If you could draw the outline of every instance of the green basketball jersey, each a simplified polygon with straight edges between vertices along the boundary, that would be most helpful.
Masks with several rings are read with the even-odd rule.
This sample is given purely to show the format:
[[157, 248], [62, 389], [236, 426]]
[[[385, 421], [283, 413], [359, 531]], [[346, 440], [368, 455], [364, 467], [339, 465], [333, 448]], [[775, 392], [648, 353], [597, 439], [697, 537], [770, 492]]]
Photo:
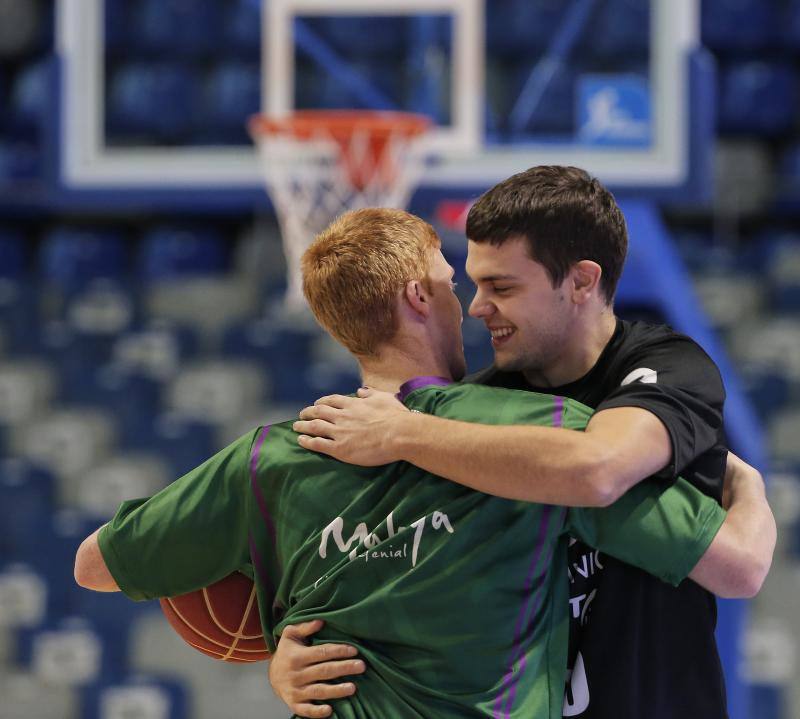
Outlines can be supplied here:
[[[718, 505], [681, 481], [667, 489], [655, 482], [643, 482], [608, 509], [578, 510], [499, 499], [438, 478], [404, 462], [376, 468], [359, 468], [301, 449], [289, 422], [255, 429], [150, 499], [126, 502], [99, 536], [102, 553], [121, 590], [136, 600], [175, 595], [205, 586], [238, 569], [256, 578], [263, 630], [272, 648], [285, 625], [320, 617], [327, 624], [314, 641], [346, 641], [356, 646], [369, 667], [353, 697], [332, 702], [335, 717], [354, 719], [501, 717], [528, 719], [561, 719], [568, 632], [567, 533], [575, 534], [592, 546], [642, 568], [671, 583], [679, 583], [702, 555], [725, 517]], [[444, 417], [493, 424], [531, 424], [583, 429], [591, 413], [587, 408], [564, 398], [471, 385], [440, 386], [434, 378], [421, 378], [405, 386], [404, 400], [409, 408]]]

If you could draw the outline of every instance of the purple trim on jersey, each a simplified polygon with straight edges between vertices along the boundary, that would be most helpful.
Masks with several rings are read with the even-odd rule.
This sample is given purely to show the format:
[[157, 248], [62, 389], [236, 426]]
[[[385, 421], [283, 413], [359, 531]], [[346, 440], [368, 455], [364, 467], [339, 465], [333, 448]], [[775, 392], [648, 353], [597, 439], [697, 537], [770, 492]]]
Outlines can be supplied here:
[[250, 471], [251, 489], [253, 493], [260, 513], [266, 525], [274, 546], [276, 539], [276, 532], [274, 522], [268, 508], [265, 500], [257, 481], [257, 470], [262, 447], [265, 439], [270, 430], [271, 426], [268, 425], [260, 430], [259, 434], [254, 443], [251, 455], [250, 464]]
[[[525, 582], [525, 591], [528, 596], [521, 609], [516, 625], [511, 665], [504, 679], [503, 686], [495, 704], [494, 715], [496, 719], [508, 719], [513, 708], [519, 677], [523, 675], [527, 662], [525, 653], [521, 646], [522, 622], [527, 617], [525, 635], [529, 635], [530, 624], [535, 621], [543, 595], [541, 590], [545, 583], [542, 576], [536, 589], [531, 593], [534, 572], [537, 567], [547, 533], [552, 506], [547, 504], [543, 510], [542, 518], [533, 558]], [[564, 398], [554, 395], [553, 426], [562, 427]], [[544, 566], [549, 566], [556, 543], [551, 543]], [[566, 508], [561, 508], [560, 525], [566, 519]]]
[[552, 423], [554, 427], [561, 427], [563, 419], [564, 398], [560, 396], [554, 396], [553, 399], [554, 402], [553, 417]]
[[[520, 677], [524, 674], [527, 660], [525, 652], [521, 650], [520, 655], [518, 670], [512, 683], [504, 717], [508, 718], [514, 706], [517, 685]], [[537, 621], [537, 616], [544, 593], [540, 590], [545, 583], [543, 577], [538, 586], [534, 592], [534, 600], [525, 631], [525, 635], [530, 635], [531, 625]], [[557, 543], [551, 542], [544, 566], [550, 566], [554, 550]], [[566, 518], [566, 508], [561, 507], [560, 511], [559, 526], [562, 526]]]
[[396, 396], [399, 401], [404, 402], [408, 395], [417, 389], [428, 386], [447, 386], [454, 382], [450, 379], [439, 376], [418, 376], [402, 384]]
[[252, 533], [248, 532], [248, 539], [250, 555], [256, 573], [262, 584], [269, 592], [272, 599], [274, 599], [275, 589], [273, 584], [258, 550]]
[[524, 620], [529, 613], [529, 607], [533, 606], [539, 588], [533, 592], [533, 586], [535, 571], [539, 563], [544, 546], [551, 513], [553, 508], [551, 505], [544, 505], [538, 534], [534, 547], [533, 556], [525, 580], [523, 589], [526, 597], [520, 609], [515, 628], [509, 669], [504, 677], [500, 692], [495, 702], [494, 713], [495, 719], [507, 719], [509, 715], [508, 702], [513, 700], [517, 680], [515, 667], [520, 656], [524, 659], [524, 652], [521, 647]]

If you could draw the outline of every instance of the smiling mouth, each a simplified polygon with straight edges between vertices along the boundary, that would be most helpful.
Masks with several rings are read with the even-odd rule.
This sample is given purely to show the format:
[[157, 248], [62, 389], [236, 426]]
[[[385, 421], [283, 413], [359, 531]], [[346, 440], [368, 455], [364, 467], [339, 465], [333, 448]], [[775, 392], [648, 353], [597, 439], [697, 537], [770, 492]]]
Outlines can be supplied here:
[[515, 328], [507, 327], [501, 327], [503, 328], [490, 329], [492, 346], [496, 348], [508, 342], [510, 339], [516, 332]]

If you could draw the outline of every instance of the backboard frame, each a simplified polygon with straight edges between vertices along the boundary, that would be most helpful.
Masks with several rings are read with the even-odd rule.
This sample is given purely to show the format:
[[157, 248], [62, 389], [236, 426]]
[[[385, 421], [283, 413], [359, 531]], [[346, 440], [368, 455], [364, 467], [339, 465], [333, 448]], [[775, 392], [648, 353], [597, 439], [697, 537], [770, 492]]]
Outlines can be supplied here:
[[[441, 153], [422, 178], [421, 187], [435, 191], [446, 190], [477, 191], [534, 164], [577, 164], [611, 187], [633, 188], [643, 193], [675, 189], [689, 183], [694, 172], [689, 143], [691, 117], [688, 57], [699, 45], [699, 0], [652, 0], [651, 28], [651, 77], [654, 129], [651, 147], [624, 149], [561, 144], [483, 145], [484, 45], [485, 20], [483, 0], [386, 0], [378, 4], [367, 0], [267, 0], [264, 25], [286, 30], [294, 16], [308, 14], [378, 14], [387, 15], [454, 12], [453, 79], [453, 127], [437, 131], [433, 147]], [[103, 0], [63, 0], [58, 5], [57, 35], [63, 80], [58, 118], [58, 175], [62, 188], [73, 192], [118, 191], [168, 197], [176, 193], [221, 191], [234, 200], [239, 192], [243, 204], [250, 201], [261, 184], [253, 147], [152, 147], [116, 148], [105, 145], [103, 125], [104, 109]], [[263, 110], [277, 112], [291, 108], [292, 35], [285, 33], [264, 43], [265, 86]], [[282, 81], [266, 80], [273, 74], [282, 76]], [[469, 57], [471, 46], [480, 48]]]

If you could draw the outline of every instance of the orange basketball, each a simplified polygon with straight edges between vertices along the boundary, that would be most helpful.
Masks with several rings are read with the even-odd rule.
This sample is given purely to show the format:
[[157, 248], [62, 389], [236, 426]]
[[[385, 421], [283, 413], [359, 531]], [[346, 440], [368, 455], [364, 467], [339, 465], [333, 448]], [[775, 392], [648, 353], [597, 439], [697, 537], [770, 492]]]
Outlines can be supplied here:
[[162, 610], [173, 629], [191, 646], [204, 654], [223, 661], [245, 663], [267, 660], [270, 656], [263, 635], [259, 617], [255, 586], [252, 580], [237, 572], [205, 588], [179, 596], [159, 600]]

